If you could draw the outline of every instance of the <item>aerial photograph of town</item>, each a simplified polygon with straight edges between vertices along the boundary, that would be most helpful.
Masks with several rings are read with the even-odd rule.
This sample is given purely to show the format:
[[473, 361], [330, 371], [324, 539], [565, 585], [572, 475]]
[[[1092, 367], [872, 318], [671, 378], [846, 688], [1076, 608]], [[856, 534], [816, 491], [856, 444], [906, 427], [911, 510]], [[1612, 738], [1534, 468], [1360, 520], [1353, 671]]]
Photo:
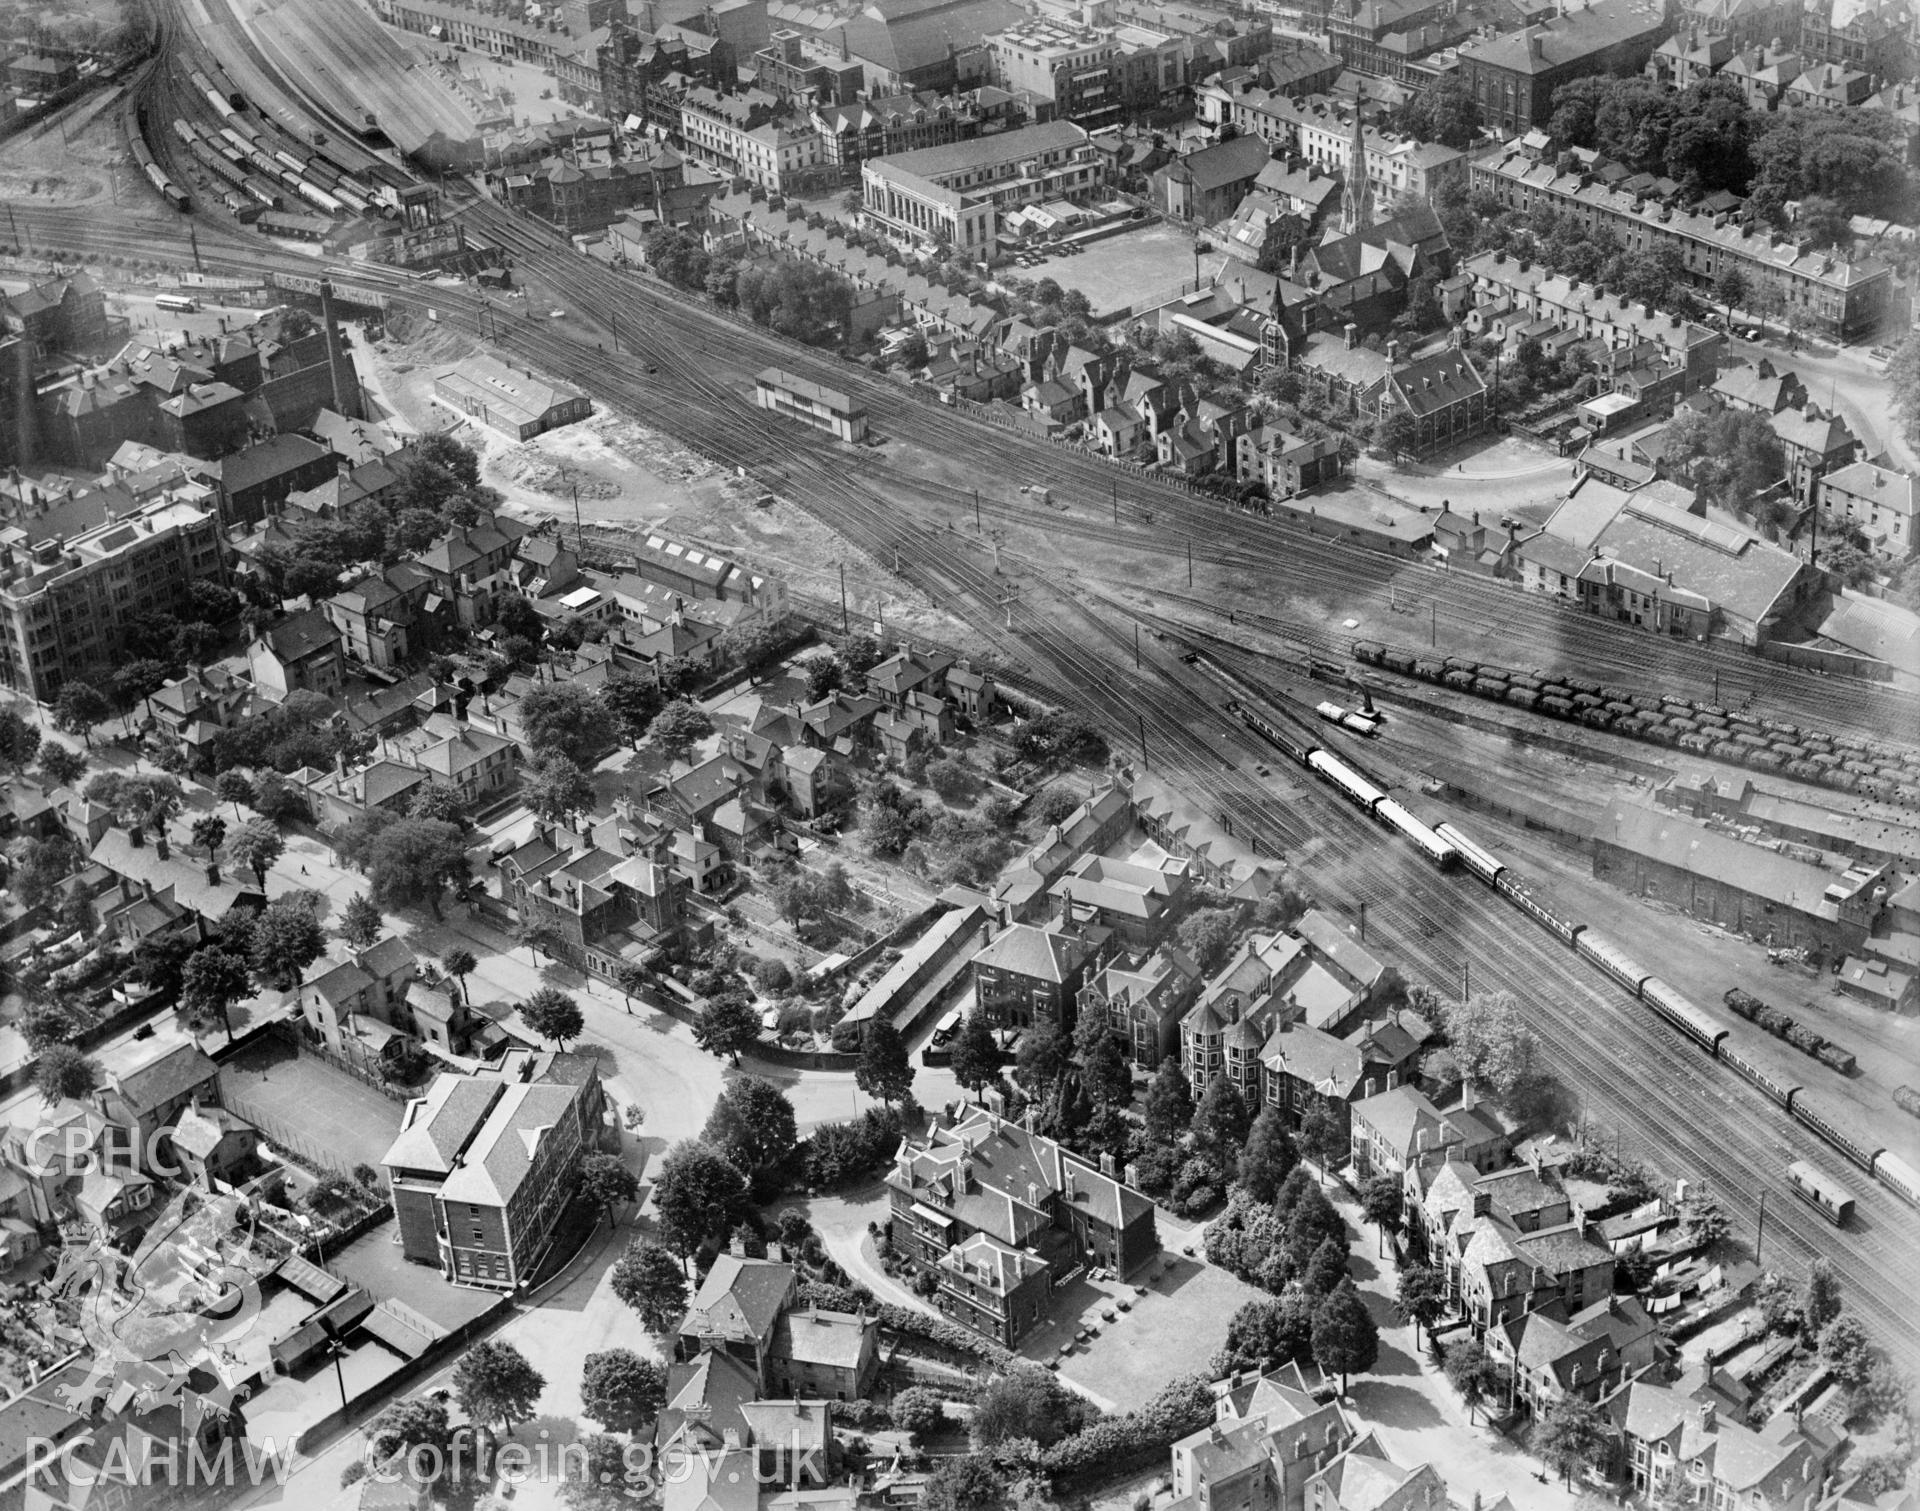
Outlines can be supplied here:
[[1920, 1511], [1920, 0], [0, 0], [0, 1511]]

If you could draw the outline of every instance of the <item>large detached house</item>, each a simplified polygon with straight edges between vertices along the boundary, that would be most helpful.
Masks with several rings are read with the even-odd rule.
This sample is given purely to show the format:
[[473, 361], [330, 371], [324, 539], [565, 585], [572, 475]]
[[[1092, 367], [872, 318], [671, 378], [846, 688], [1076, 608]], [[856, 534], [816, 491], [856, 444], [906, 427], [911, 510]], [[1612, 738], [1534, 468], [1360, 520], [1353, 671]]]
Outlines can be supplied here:
[[1160, 1251], [1152, 1201], [1111, 1173], [1086, 1163], [1055, 1142], [984, 1109], [973, 1108], [955, 1126], [934, 1128], [925, 1144], [904, 1140], [888, 1177], [895, 1248], [938, 1281], [936, 1304], [949, 1318], [1010, 1348], [1044, 1317], [1055, 1279], [1083, 1266], [1099, 1266], [1127, 1275]]

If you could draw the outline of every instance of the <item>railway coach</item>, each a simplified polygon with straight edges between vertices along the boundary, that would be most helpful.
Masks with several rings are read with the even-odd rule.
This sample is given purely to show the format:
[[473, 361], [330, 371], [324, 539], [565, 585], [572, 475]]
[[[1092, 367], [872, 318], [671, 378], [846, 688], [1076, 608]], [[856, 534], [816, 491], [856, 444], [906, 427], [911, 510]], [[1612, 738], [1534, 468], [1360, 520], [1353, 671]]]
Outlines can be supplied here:
[[1855, 1202], [1851, 1193], [1838, 1181], [1808, 1161], [1793, 1161], [1787, 1167], [1787, 1181], [1793, 1192], [1818, 1211], [1835, 1227], [1846, 1227], [1853, 1215]]

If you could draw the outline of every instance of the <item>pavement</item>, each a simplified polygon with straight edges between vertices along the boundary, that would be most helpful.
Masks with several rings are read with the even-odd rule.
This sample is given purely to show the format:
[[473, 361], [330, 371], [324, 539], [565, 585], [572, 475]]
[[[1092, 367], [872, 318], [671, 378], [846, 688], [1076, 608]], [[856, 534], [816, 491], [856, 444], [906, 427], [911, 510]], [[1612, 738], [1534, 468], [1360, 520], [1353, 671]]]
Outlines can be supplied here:
[[1450, 1500], [1464, 1505], [1477, 1498], [1490, 1505], [1504, 1493], [1517, 1511], [1575, 1511], [1579, 1497], [1564, 1490], [1555, 1477], [1541, 1483], [1542, 1465], [1482, 1422], [1474, 1422], [1424, 1345], [1416, 1347], [1411, 1326], [1400, 1323], [1393, 1306], [1399, 1277], [1390, 1259], [1381, 1258], [1378, 1230], [1365, 1222], [1357, 1203], [1342, 1187], [1326, 1190], [1351, 1231], [1349, 1270], [1379, 1331], [1379, 1354], [1374, 1370], [1352, 1380], [1347, 1404], [1363, 1426], [1377, 1428], [1386, 1447], [1402, 1464], [1432, 1463], [1448, 1486]]

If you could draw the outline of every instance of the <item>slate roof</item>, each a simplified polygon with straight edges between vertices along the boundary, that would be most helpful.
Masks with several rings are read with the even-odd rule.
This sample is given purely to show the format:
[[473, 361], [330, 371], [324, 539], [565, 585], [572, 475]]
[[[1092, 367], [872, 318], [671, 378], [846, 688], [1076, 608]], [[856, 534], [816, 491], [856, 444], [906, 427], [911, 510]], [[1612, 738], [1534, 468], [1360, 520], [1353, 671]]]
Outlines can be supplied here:
[[329, 622], [319, 608], [310, 608], [291, 616], [262, 632], [262, 638], [276, 657], [286, 663], [297, 663], [309, 657], [338, 646], [341, 639], [338, 629]]
[[138, 1116], [154, 1110], [200, 1086], [218, 1081], [218, 1067], [196, 1044], [180, 1045], [147, 1065], [113, 1078], [110, 1083], [130, 1112]]
[[452, 1171], [454, 1160], [481, 1125], [503, 1082], [442, 1072], [423, 1096], [412, 1100], [403, 1115], [402, 1129], [381, 1162], [390, 1168], [411, 1169], [442, 1173]]
[[[687, 1319], [682, 1323], [682, 1334], [741, 1336], [760, 1344], [770, 1341], [796, 1281], [793, 1266], [782, 1262], [737, 1256], [729, 1253], [718, 1256], [691, 1302]], [[695, 1318], [704, 1314], [704, 1321], [696, 1323]]]
[[878, 1334], [878, 1318], [808, 1306], [786, 1310], [780, 1318], [774, 1334], [773, 1351], [776, 1356], [826, 1367], [856, 1369], [863, 1358], [868, 1340]]
[[1459, 55], [1463, 63], [1470, 60], [1528, 75], [1560, 69], [1628, 40], [1663, 29], [1667, 23], [1657, 9], [1651, 13], [1624, 0], [1599, 0], [1584, 10], [1461, 47]]
[[563, 1118], [576, 1116], [574, 1105], [580, 1094], [578, 1086], [550, 1084], [508, 1084], [500, 1094], [457, 1167], [442, 1184], [441, 1195], [447, 1201], [506, 1206], [530, 1174], [541, 1142]]
[[1087, 944], [1076, 935], [1053, 931], [1026, 924], [1015, 924], [1003, 930], [973, 957], [974, 966], [1002, 970], [1012, 974], [1057, 985], [1065, 983], [1087, 958]]

